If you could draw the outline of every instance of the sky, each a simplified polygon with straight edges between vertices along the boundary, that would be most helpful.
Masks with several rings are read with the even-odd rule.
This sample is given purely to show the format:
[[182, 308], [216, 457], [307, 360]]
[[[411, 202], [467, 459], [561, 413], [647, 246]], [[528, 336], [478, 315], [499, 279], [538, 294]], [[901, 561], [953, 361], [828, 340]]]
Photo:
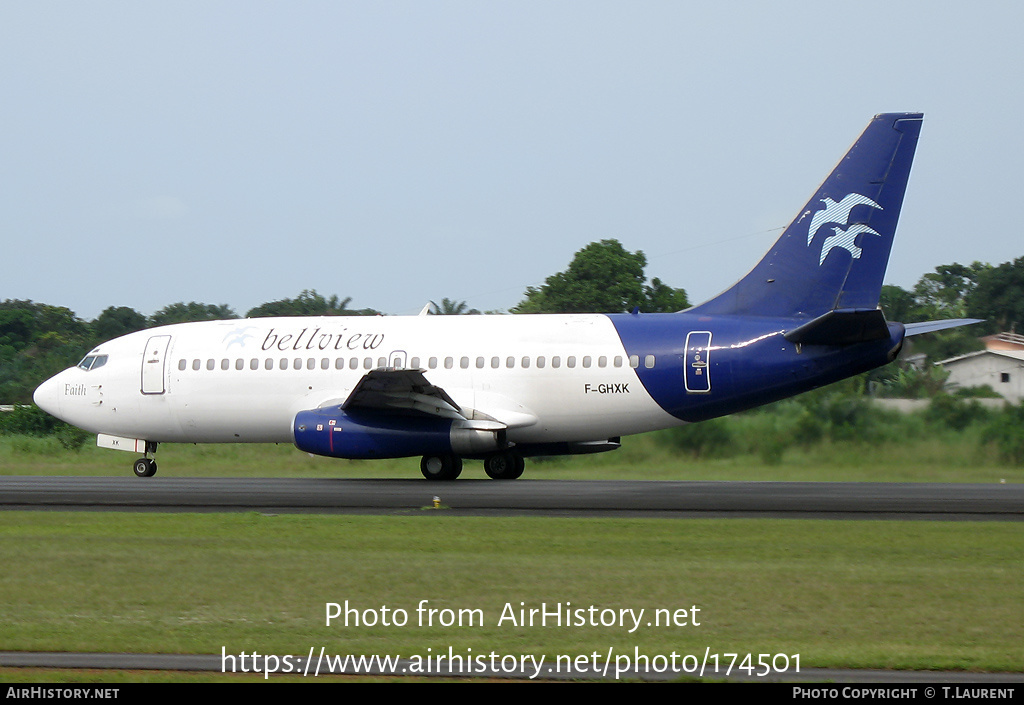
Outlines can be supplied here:
[[452, 299], [481, 310], [509, 310], [590, 242], [611, 238], [647, 255], [647, 273], [703, 302], [743, 276], [765, 252], [876, 113], [921, 110], [926, 116], [886, 281], [910, 289], [922, 275], [951, 262], [997, 264], [1024, 256], [1014, 205], [1024, 147], [1020, 125], [1024, 93], [1024, 4], [1009, 2], [709, 2], [516, 0], [325, 2], [296, 1], [40, 2], [0, 3], [0, 297], [66, 306], [88, 321], [110, 306], [128, 306], [148, 315], [176, 301], [227, 304], [241, 315], [254, 306], [312, 289], [391, 314], [415, 314], [430, 300]]

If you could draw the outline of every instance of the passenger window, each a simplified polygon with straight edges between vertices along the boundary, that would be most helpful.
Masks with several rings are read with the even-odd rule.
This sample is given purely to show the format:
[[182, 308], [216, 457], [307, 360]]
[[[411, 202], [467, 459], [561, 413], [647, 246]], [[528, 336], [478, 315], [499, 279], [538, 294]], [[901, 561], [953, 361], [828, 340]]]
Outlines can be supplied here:
[[201, 369], [201, 361], [198, 359], [194, 359], [192, 363], [192, 369], [196, 371], [197, 371]]
[[215, 360], [211, 359], [208, 359], [206, 365], [206, 369], [209, 370], [213, 370], [215, 367]]
[[576, 364], [576, 360], [575, 356], [568, 356], [566, 361], [568, 369], [569, 368], [575, 368]]
[[354, 370], [358, 369], [358, 358], [354, 357], [350, 359], [349, 364], [349, 369]]
[[250, 369], [253, 370], [258, 370], [259, 366], [259, 362], [257, 358], [252, 358], [250, 361]]
[[655, 355], [647, 355], [645, 358], [645, 367], [650, 369], [655, 367]]
[[236, 360], [235, 365], [235, 369], [238, 370], [243, 370], [244, 368], [244, 360], [240, 358]]
[[264, 366], [266, 370], [272, 370], [274, 369], [274, 365], [273, 360], [272, 358], [266, 358], [265, 361]]
[[221, 365], [220, 365], [222, 370], [226, 370], [230, 369], [230, 361], [226, 358], [221, 360]]
[[590, 368], [591, 366], [592, 358], [589, 356], [584, 356], [582, 360], [582, 366], [585, 368]]
[[373, 360], [369, 357], [365, 357], [363, 363], [363, 367], [368, 370], [372, 369], [373, 365]]
[[431, 369], [436, 369], [438, 360], [437, 361], [437, 357], [430, 357], [428, 363], [428, 367]]
[[615, 356], [614, 359], [614, 367], [618, 368], [622, 367], [622, 363], [623, 361], [621, 356]]
[[377, 367], [382, 368], [388, 367], [387, 366], [387, 358], [381, 357], [379, 359], [378, 357], [378, 362]]
[[639, 367], [639, 355], [631, 355], [629, 358], [629, 363], [630, 367], [635, 369]]
[[553, 356], [552, 359], [552, 367], [555, 368], [560, 368], [561, 364], [561, 360], [560, 356]]
[[479, 355], [476, 359], [476, 366], [478, 369], [482, 369], [485, 365], [485, 358]]
[[506, 360], [506, 367], [510, 369], [514, 368], [515, 362], [515, 358], [511, 356], [509, 356]]
[[460, 360], [460, 367], [463, 369], [468, 369], [469, 365], [469, 358], [465, 356], [463, 356]]
[[316, 370], [316, 362], [315, 358], [308, 358], [306, 362], [306, 366], [307, 370]]
[[288, 368], [288, 359], [284, 358], [283, 357], [280, 361], [279, 369], [283, 370], [287, 370]]
[[536, 363], [538, 369], [539, 368], [544, 368], [546, 363], [546, 359], [545, 356], [538, 356]]
[[605, 368], [607, 365], [607, 357], [605, 356], [599, 356], [598, 361], [598, 367], [601, 368]]
[[330, 367], [330, 360], [327, 358], [323, 358], [321, 361], [321, 369], [324, 370], [328, 370]]
[[295, 358], [294, 360], [293, 369], [297, 370], [301, 370], [303, 366], [301, 358]]
[[444, 361], [444, 365], [445, 369], [451, 369], [453, 366], [454, 361], [452, 357], [446, 357]]
[[179, 361], [178, 367], [179, 371], [183, 371], [186, 370], [187, 366], [187, 360], [183, 359]]
[[491, 358], [491, 368], [496, 369], [500, 367], [500, 358], [496, 356], [495, 356]]
[[530, 357], [528, 356], [524, 356], [523, 358], [522, 356], [521, 364], [522, 368], [527, 369], [530, 367]]
[[420, 369], [420, 357], [413, 357], [410, 361], [410, 367], [413, 369]]

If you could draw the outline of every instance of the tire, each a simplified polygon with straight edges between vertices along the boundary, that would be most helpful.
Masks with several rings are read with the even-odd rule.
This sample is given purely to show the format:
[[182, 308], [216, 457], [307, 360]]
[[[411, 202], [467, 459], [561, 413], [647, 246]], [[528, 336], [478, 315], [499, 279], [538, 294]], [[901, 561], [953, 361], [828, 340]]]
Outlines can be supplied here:
[[157, 465], [154, 460], [146, 458], [141, 458], [136, 460], [133, 467], [134, 472], [137, 477], [150, 477], [156, 474], [157, 469]]
[[462, 468], [462, 460], [458, 456], [446, 455], [438, 456], [424, 456], [421, 461], [421, 472], [426, 479], [430, 481], [448, 481], [455, 480], [461, 474]]
[[522, 475], [525, 468], [525, 462], [523, 458], [517, 454], [512, 452], [501, 452], [488, 456], [484, 462], [484, 468], [486, 473], [490, 478], [498, 480], [506, 480], [517, 479]]

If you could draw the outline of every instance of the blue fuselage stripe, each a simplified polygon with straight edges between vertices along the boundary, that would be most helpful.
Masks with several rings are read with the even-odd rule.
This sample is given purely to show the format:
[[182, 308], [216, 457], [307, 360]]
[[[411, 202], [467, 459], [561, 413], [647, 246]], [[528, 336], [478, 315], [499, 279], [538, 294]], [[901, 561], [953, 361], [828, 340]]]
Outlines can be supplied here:
[[[881, 340], [842, 346], [809, 345], [799, 346], [786, 340], [783, 334], [805, 322], [801, 320], [724, 316], [676, 314], [626, 314], [609, 316], [628, 354], [640, 360], [636, 372], [647, 393], [667, 412], [685, 421], [698, 421], [731, 413], [787, 397], [887, 364], [902, 341], [903, 329], [900, 324], [890, 324], [890, 336]], [[694, 351], [687, 351], [687, 338], [692, 349], [696, 338], [709, 340], [710, 344], [704, 352], [706, 386], [688, 384], [687, 374], [693, 374]], [[655, 362], [650, 368], [644, 361], [652, 354]]]

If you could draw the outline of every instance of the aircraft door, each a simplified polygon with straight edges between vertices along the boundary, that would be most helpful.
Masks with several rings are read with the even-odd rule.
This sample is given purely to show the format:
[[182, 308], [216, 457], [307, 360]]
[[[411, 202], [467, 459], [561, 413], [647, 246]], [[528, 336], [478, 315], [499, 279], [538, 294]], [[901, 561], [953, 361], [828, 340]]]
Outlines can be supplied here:
[[711, 387], [709, 360], [711, 338], [712, 334], [707, 331], [689, 332], [686, 339], [684, 362], [684, 376], [685, 388], [688, 393], [710, 393]]
[[165, 394], [165, 369], [166, 353], [172, 336], [164, 335], [150, 337], [147, 342], [143, 357], [141, 390], [142, 394]]

